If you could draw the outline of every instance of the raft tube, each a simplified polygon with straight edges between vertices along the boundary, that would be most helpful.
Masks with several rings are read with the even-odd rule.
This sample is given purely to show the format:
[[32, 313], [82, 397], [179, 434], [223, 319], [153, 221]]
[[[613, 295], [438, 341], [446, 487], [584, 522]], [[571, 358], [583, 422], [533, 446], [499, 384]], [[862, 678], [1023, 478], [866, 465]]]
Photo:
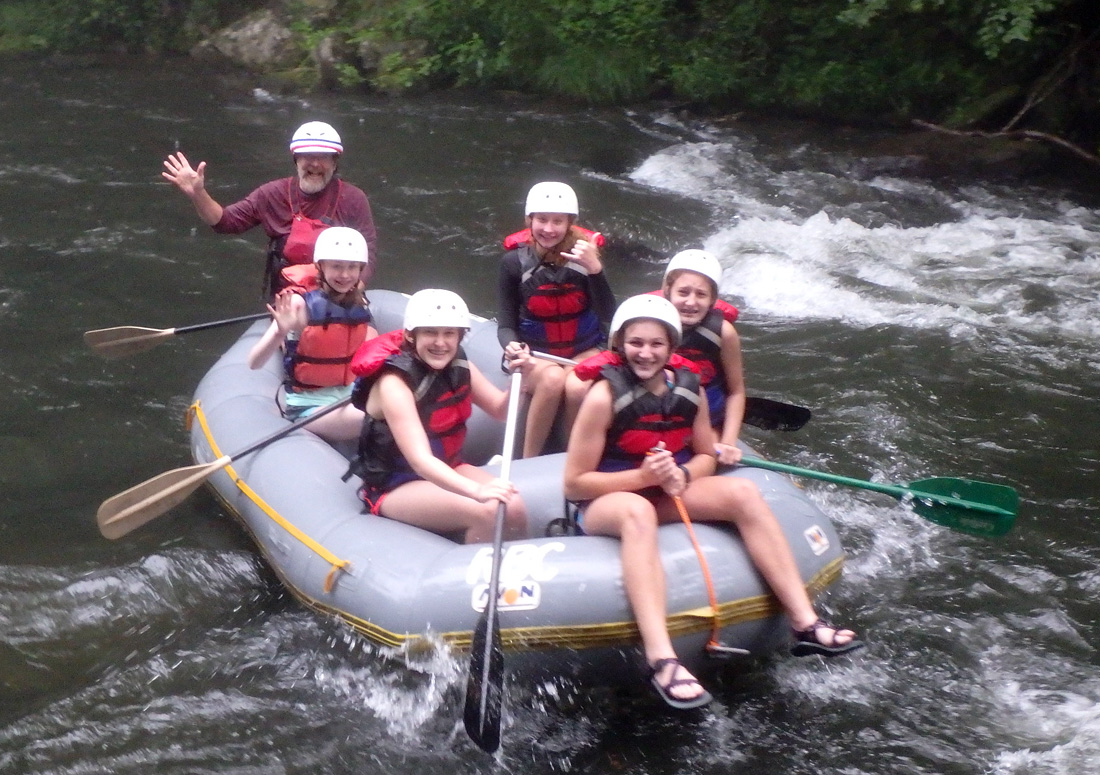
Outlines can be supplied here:
[[[233, 463], [208, 480], [219, 499], [244, 526], [285, 586], [311, 609], [339, 617], [375, 644], [396, 648], [443, 644], [468, 651], [475, 625], [485, 604], [491, 565], [491, 544], [463, 545], [435, 534], [365, 512], [357, 496], [358, 478], [340, 481], [348, 466], [347, 456], [306, 430], [299, 430]], [[623, 588], [618, 540], [603, 537], [547, 535], [552, 523], [563, 517], [565, 508], [561, 487], [564, 453], [513, 462], [512, 477], [529, 510], [530, 538], [505, 542], [498, 607], [508, 669], [617, 682], [637, 678], [641, 663], [638, 632]], [[216, 363], [199, 383], [190, 412], [192, 453], [196, 463], [208, 463], [288, 426], [275, 401], [284, 375], [278, 357], [254, 372], [246, 363], [248, 353], [268, 323], [254, 324]], [[696, 538], [705, 555], [716, 595], [721, 643], [761, 656], [790, 643], [790, 629], [777, 603], [753, 567], [735, 529], [695, 523]], [[812, 597], [840, 577], [844, 556], [837, 536], [827, 517], [784, 476], [754, 468], [732, 468], [721, 475], [749, 478], [758, 485], [782, 526]], [[707, 655], [714, 614], [696, 551], [684, 525], [664, 525], [659, 532], [660, 553], [667, 577], [668, 625], [679, 656], [691, 669], [705, 673], [717, 663]], [[477, 317], [463, 344], [469, 358], [497, 385], [506, 386], [494, 322]], [[503, 426], [475, 409], [464, 452], [468, 461], [480, 465], [502, 450]], [[371, 306], [380, 332], [400, 327], [406, 296], [392, 291], [371, 291]]]

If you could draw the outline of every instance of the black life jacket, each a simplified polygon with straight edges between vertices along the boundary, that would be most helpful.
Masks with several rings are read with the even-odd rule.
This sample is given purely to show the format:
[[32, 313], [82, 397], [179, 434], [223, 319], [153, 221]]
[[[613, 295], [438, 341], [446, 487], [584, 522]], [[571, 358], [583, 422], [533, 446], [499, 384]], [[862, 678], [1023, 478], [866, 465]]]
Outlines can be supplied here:
[[[472, 412], [470, 367], [462, 347], [447, 368], [438, 371], [429, 368], [405, 347], [399, 344], [401, 330], [367, 341], [356, 356], [354, 369], [360, 376], [353, 392], [353, 404], [365, 410], [366, 399], [375, 381], [385, 373], [398, 373], [412, 390], [420, 419], [423, 425], [434, 455], [453, 467], [462, 463], [461, 450], [466, 434], [466, 423]], [[345, 478], [353, 472], [362, 478], [365, 485], [390, 489], [419, 477], [399, 450], [388, 423], [383, 419], [366, 415], [360, 436], [358, 454]]]
[[673, 368], [674, 381], [663, 395], [655, 395], [643, 386], [628, 366], [606, 365], [600, 372], [600, 377], [608, 380], [612, 391], [613, 418], [608, 434], [602, 458], [596, 470], [617, 471], [638, 468], [648, 453], [662, 442], [680, 464], [685, 463], [695, 454], [690, 445], [693, 425], [699, 408], [699, 376], [689, 369]]

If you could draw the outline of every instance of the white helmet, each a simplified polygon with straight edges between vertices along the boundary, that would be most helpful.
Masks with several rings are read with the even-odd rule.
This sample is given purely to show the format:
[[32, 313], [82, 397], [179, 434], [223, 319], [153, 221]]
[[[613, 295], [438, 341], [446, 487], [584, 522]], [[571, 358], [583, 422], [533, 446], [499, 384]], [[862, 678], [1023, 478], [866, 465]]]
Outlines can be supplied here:
[[684, 270], [694, 272], [711, 280], [714, 285], [714, 291], [717, 296], [720, 285], [723, 271], [718, 259], [712, 253], [698, 249], [688, 249], [679, 252], [672, 257], [665, 269], [664, 278], [666, 282], [670, 273], [679, 270]]
[[467, 305], [458, 294], [446, 289], [426, 289], [414, 293], [409, 299], [404, 313], [403, 330], [410, 331], [423, 327], [453, 328], [470, 329], [470, 317]]
[[343, 150], [340, 136], [332, 126], [324, 122], [312, 121], [300, 126], [295, 132], [290, 143], [289, 148], [292, 154], [306, 153], [341, 154]]
[[615, 350], [614, 341], [619, 331], [625, 329], [628, 323], [640, 319], [651, 319], [664, 324], [669, 333], [671, 349], [679, 346], [682, 336], [682, 329], [679, 314], [673, 304], [663, 297], [655, 294], [643, 294], [628, 298], [619, 305], [612, 319], [609, 335], [608, 346]]
[[366, 241], [362, 234], [354, 228], [336, 226], [324, 229], [318, 237], [314, 248], [313, 259], [315, 263], [328, 260], [335, 261], [348, 261], [368, 264], [368, 249]]
[[534, 185], [530, 190], [526, 200], [525, 215], [529, 216], [534, 213], [561, 213], [577, 216], [579, 212], [577, 196], [574, 191], [569, 185], [558, 182], [541, 182]]

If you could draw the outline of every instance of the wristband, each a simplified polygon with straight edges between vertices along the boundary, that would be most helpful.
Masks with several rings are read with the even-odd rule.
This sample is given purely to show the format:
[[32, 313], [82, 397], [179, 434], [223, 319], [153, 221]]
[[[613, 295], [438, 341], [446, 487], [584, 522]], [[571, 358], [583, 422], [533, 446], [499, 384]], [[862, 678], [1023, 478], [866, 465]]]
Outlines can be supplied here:
[[683, 472], [685, 479], [685, 484], [690, 484], [692, 480], [692, 476], [690, 470], [686, 466], [681, 464], [677, 467]]

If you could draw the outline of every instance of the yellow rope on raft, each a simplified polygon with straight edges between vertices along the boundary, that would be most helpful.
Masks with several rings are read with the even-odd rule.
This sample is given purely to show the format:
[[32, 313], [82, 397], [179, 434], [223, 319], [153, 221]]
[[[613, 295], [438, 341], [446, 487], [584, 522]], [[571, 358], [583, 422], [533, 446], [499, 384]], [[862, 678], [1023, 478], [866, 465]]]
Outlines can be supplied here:
[[[270, 506], [244, 482], [230, 465], [225, 467], [225, 471], [242, 492], [258, 506], [266, 514], [290, 534], [331, 565], [331, 568], [324, 581], [323, 590], [326, 594], [331, 593], [334, 587], [337, 574], [350, 566], [350, 562], [339, 558], [287, 520]], [[201, 407], [201, 402], [197, 401], [189, 407], [187, 418], [187, 426], [189, 430], [192, 417], [198, 420], [215, 458], [221, 457], [222, 453], [215, 442]]]

